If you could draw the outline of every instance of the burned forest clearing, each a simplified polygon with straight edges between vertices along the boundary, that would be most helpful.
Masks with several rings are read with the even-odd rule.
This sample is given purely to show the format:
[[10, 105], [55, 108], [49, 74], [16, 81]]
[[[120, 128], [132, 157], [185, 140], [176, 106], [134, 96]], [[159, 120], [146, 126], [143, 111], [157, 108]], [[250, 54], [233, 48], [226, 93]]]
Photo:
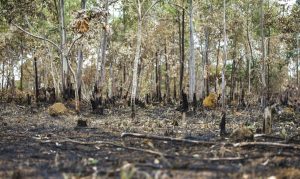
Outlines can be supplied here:
[[[100, 178], [126, 178], [130, 177], [143, 178], [225, 178], [252, 178], [277, 176], [279, 178], [299, 178], [299, 152], [300, 148], [299, 123], [299, 116], [294, 116], [293, 119], [283, 120], [279, 118], [275, 120], [272, 135], [260, 134], [252, 132], [261, 127], [261, 121], [262, 117], [258, 109], [244, 110], [236, 112], [228, 112], [227, 119], [227, 127], [229, 135], [224, 137], [219, 136], [219, 124], [222, 114], [216, 110], [211, 111], [193, 112], [187, 114], [185, 123], [181, 118], [181, 114], [172, 106], [148, 106], [140, 110], [134, 121], [130, 117], [130, 107], [109, 110], [105, 110], [105, 115], [101, 117], [89, 112], [83, 113], [79, 116], [71, 111], [59, 116], [51, 116], [47, 107], [43, 106], [36, 109], [28, 106], [11, 105], [1, 104], [1, 116], [0, 127], [1, 131], [0, 170], [0, 178], [8, 178], [14, 176], [19, 176], [23, 178], [92, 178], [96, 176]], [[87, 122], [87, 127], [78, 126], [78, 118]]]
[[123, 179], [149, 179], [194, 178], [217, 179], [221, 178], [246, 179], [258, 178], [275, 179], [300, 179], [300, 94], [299, 71], [300, 49], [300, 0], [259, 0], [251, 1], [229, 0], [62, 0], [0, 0], [0, 179], [51, 178], [74, 179], [118, 178]]

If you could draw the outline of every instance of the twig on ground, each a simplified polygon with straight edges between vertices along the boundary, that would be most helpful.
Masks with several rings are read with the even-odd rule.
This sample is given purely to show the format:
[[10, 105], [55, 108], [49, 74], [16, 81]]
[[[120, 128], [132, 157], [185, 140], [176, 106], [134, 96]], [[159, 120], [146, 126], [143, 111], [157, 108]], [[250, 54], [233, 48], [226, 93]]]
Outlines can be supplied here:
[[167, 157], [172, 157], [160, 152], [155, 151], [147, 149], [144, 149], [132, 147], [128, 147], [117, 144], [111, 142], [103, 141], [99, 141], [85, 142], [71, 139], [67, 138], [66, 139], [53, 141], [51, 140], [43, 141], [41, 142], [47, 143], [52, 142], [56, 142], [60, 143], [65, 142], [69, 142], [77, 144], [86, 145], [110, 145], [116, 147], [125, 149], [129, 150], [133, 150], [138, 151], [155, 155]]
[[143, 138], [157, 140], [161, 140], [175, 142], [179, 142], [195, 144], [212, 145], [218, 144], [216, 142], [202, 141], [186, 139], [176, 138], [161, 136], [152, 135], [136, 133], [122, 133], [121, 136], [123, 138], [128, 137]]
[[300, 150], [300, 146], [299, 145], [287, 144], [280, 143], [266, 142], [243, 142], [241, 143], [236, 143], [232, 145], [235, 147], [245, 147], [256, 146], [273, 147], [289, 148], [291, 149]]
[[280, 140], [284, 142], [285, 142], [285, 138], [283, 138], [279, 136], [275, 136], [264, 134], [255, 134], [254, 136], [255, 140], [257, 138], [266, 138]]

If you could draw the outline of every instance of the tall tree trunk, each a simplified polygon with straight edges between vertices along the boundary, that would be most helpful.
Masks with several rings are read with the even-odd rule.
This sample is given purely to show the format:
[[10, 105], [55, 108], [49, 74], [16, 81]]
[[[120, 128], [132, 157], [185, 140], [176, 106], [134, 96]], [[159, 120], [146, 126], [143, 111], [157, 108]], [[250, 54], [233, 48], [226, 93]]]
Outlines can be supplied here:
[[[83, 44], [79, 44], [78, 55], [78, 61], [76, 74], [75, 85], [75, 109], [78, 114], [80, 112], [80, 108], [81, 92], [82, 74], [83, 56]], [[86, 6], [86, 0], [81, 0], [81, 9], [83, 9], [84, 10]]]
[[297, 53], [296, 68], [297, 80], [297, 84], [298, 90], [299, 92], [299, 86], [300, 88], [299, 83], [299, 58], [300, 54], [299, 39], [300, 33], [298, 33], [296, 39], [297, 37]]
[[165, 78], [166, 82], [165, 80], [166, 84], [165, 83], [166, 92], [166, 99], [167, 103], [169, 103], [171, 98], [170, 95], [170, 79], [169, 72], [170, 74], [169, 67], [167, 50], [167, 42], [166, 40], [165, 47], [165, 65], [166, 69]]
[[[98, 58], [102, 57], [101, 58], [101, 63], [100, 76], [100, 80], [98, 84], [98, 88], [100, 88], [100, 91], [103, 93], [104, 92], [102, 88], [104, 87], [105, 76], [106, 68], [105, 70], [106, 60], [106, 53], [107, 47], [108, 33], [108, 29], [104, 28], [102, 34], [101, 50], [98, 51], [101, 52], [101, 56], [98, 53]], [[108, 16], [105, 16], [104, 25], [108, 25]], [[108, 10], [108, 0], [106, 0], [105, 3], [105, 8], [107, 12]], [[100, 94], [102, 95], [104, 94]]]
[[210, 40], [209, 35], [210, 37], [210, 32], [208, 31], [210, 31], [208, 27], [205, 27], [205, 53], [204, 58], [205, 56], [204, 61], [205, 61], [204, 66], [205, 70], [204, 79], [204, 90], [205, 88], [204, 92], [206, 95], [207, 97], [209, 94], [209, 65], [210, 65], [209, 58], [209, 50]]
[[[268, 39], [267, 54], [267, 85], [266, 83], [267, 87], [267, 97], [266, 95], [267, 102], [270, 98], [270, 73], [271, 69], [270, 62], [271, 58], [270, 60], [270, 46], [271, 40], [270, 35]], [[269, 30], [269, 35], [270, 33], [270, 28]]]
[[[250, 53], [250, 57], [252, 58], [248, 59], [250, 58], [246, 58], [249, 60], [247, 60], [248, 74], [247, 73], [248, 77], [248, 93], [252, 92], [251, 91], [251, 63], [253, 60], [253, 54], [251, 42], [250, 38], [249, 25], [249, 19], [247, 16], [247, 37], [248, 45]], [[249, 4], [248, 7], [249, 9]]]
[[80, 113], [80, 108], [81, 92], [81, 88], [82, 78], [81, 80], [82, 73], [83, 57], [83, 52], [82, 50], [83, 46], [81, 43], [78, 52], [78, 61], [76, 74], [75, 85], [75, 108], [76, 112]]
[[237, 69], [236, 71], [237, 66], [236, 68], [237, 58], [236, 60], [237, 54], [237, 38], [235, 34], [234, 43], [234, 50], [232, 56], [233, 61], [232, 64], [231, 78], [230, 85], [230, 95], [229, 100], [231, 103], [234, 99], [235, 101], [234, 96], [235, 92], [236, 80], [235, 76], [236, 74]]
[[182, 13], [182, 17], [181, 21], [182, 19], [181, 26], [181, 39], [180, 37], [181, 43], [181, 53], [180, 70], [180, 79], [179, 84], [180, 92], [180, 96], [182, 96], [183, 88], [184, 72], [184, 59], [185, 57], [184, 48], [185, 50], [184, 45], [184, 40], [185, 24], [184, 20], [185, 18], [185, 11], [183, 8]]
[[112, 95], [112, 72], [113, 74], [112, 65], [112, 61], [109, 65], [109, 76], [108, 91], [108, 98], [111, 99]]
[[123, 78], [122, 87], [121, 94], [122, 98], [124, 96], [123, 93], [123, 89], [125, 92], [126, 80], [126, 65], [124, 62], [123, 67]]
[[216, 65], [215, 76], [215, 93], [218, 94], [218, 88], [217, 90], [218, 86], [218, 82], [219, 84], [218, 79], [218, 73], [219, 61], [220, 47], [221, 37], [218, 42], [217, 57]]
[[1, 89], [3, 90], [4, 89], [4, 85], [5, 71], [5, 62], [3, 59], [2, 66], [2, 76]]
[[265, 44], [264, 25], [264, 12], [263, 8], [264, 0], [261, 0], [261, 4], [260, 13], [261, 17], [260, 18], [261, 42], [261, 46], [262, 56], [261, 61], [262, 65], [261, 70], [262, 86], [261, 91], [261, 102], [264, 109], [266, 105], [266, 93], [265, 95], [266, 87], [266, 78], [265, 71], [266, 73], [265, 66]]
[[62, 67], [62, 92], [64, 93], [65, 90], [68, 85], [67, 84], [67, 79], [69, 74], [68, 73], [68, 62], [65, 55], [66, 35], [65, 22], [64, 5], [64, 0], [59, 0], [59, 9], [60, 7], [59, 13], [60, 31], [60, 39], [61, 37], [60, 43], [61, 53], [60, 55]]
[[156, 71], [155, 69], [156, 76], [155, 74], [156, 80], [156, 95], [157, 101], [161, 102], [161, 97], [162, 99], [161, 92], [161, 75], [160, 60], [160, 56], [158, 50], [156, 53], [156, 69], [155, 67]]
[[189, 10], [190, 22], [190, 50], [189, 67], [189, 102], [192, 102], [193, 100], [194, 95], [195, 91], [195, 62], [194, 45], [194, 35], [193, 18], [193, 0], [189, 0], [190, 12]]
[[138, 66], [140, 57], [140, 53], [142, 40], [142, 22], [141, 5], [140, 0], [138, 0], [138, 18], [137, 35], [137, 39], [135, 56], [133, 70], [132, 75], [133, 73], [132, 84], [131, 101], [131, 105], [132, 111], [131, 115], [132, 119], [135, 119], [136, 111], [135, 101], [136, 97], [137, 85], [137, 78]]
[[23, 64], [24, 52], [23, 43], [21, 39], [20, 55], [21, 64], [20, 67], [20, 89], [22, 92], [23, 88]]
[[34, 64], [35, 78], [35, 92], [36, 102], [38, 102], [39, 98], [39, 90], [38, 75], [38, 70], [37, 63], [37, 59], [38, 58], [34, 57]]
[[227, 55], [227, 42], [226, 25], [226, 0], [224, 0], [223, 5], [224, 3], [223, 16], [223, 26], [224, 42], [224, 57], [223, 61], [222, 78], [222, 109], [224, 112], [225, 108], [225, 87], [226, 83], [225, 74], [226, 69]]

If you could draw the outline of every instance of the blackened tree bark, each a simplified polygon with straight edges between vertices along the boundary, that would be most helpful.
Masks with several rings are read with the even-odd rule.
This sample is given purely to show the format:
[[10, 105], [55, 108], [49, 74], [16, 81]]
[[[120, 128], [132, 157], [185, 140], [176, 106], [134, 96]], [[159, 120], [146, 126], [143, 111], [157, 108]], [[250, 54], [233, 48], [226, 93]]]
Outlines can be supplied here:
[[40, 101], [39, 100], [39, 89], [38, 74], [37, 59], [38, 58], [34, 57], [34, 64], [35, 78], [35, 92], [36, 102]]

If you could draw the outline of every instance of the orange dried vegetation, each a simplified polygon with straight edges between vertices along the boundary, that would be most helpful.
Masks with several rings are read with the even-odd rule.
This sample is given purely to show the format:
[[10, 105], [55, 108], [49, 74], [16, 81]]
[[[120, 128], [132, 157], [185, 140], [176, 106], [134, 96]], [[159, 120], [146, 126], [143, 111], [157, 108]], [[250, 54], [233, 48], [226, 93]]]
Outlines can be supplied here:
[[214, 108], [216, 107], [217, 99], [217, 95], [214, 93], [210, 93], [203, 101], [203, 106], [209, 108]]

